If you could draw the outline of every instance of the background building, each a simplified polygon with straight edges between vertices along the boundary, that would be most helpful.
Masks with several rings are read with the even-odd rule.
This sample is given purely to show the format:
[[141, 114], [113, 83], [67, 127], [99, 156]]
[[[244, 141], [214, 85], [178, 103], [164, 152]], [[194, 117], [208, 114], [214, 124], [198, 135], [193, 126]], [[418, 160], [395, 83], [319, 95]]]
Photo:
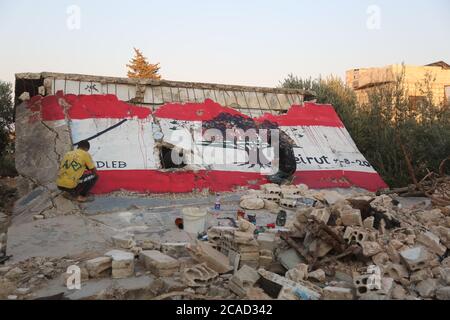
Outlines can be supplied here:
[[346, 81], [347, 85], [355, 90], [357, 96], [358, 102], [362, 104], [368, 102], [368, 93], [372, 88], [382, 86], [393, 82], [401, 75], [404, 69], [404, 79], [410, 101], [419, 101], [426, 98], [425, 95], [426, 89], [425, 79], [430, 79], [430, 86], [433, 96], [434, 104], [439, 105], [450, 102], [450, 65], [441, 61], [422, 66], [416, 66], [396, 64], [378, 68], [364, 68], [348, 70], [346, 73]]

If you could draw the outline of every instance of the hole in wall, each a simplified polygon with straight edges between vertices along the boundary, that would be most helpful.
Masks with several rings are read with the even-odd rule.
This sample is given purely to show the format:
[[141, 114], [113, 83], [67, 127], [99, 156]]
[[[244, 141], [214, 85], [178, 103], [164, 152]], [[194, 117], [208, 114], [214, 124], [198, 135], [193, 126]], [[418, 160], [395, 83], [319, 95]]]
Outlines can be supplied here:
[[[176, 160], [172, 158], [172, 152], [174, 149], [170, 147], [166, 146], [162, 146], [158, 149], [160, 149], [160, 156], [162, 169], [178, 169], [186, 167], [186, 164], [183, 162], [179, 164]], [[184, 155], [182, 151], [178, 151], [178, 154], [176, 154], [177, 151], [175, 150], [175, 155], [178, 155], [178, 159], [182, 159]]]

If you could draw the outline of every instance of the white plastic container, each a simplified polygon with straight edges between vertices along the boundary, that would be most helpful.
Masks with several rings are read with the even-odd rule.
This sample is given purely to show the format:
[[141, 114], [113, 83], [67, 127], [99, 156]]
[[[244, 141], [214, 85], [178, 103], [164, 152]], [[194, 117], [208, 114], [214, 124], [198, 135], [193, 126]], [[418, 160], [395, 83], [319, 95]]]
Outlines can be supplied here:
[[188, 233], [197, 235], [197, 234], [205, 231], [205, 226], [207, 211], [208, 210], [195, 207], [182, 208], [183, 216], [183, 222], [184, 230]]

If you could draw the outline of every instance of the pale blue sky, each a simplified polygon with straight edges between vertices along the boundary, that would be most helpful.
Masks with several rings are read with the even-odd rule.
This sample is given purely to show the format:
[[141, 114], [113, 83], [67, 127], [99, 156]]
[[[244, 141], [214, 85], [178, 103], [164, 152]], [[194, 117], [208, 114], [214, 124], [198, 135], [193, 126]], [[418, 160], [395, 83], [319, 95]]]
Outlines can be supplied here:
[[[420, 65], [440, 60], [450, 61], [450, 0], [413, 1], [319, 0], [271, 0], [248, 0], [136, 1], [18, 0], [0, 0], [0, 80], [14, 81], [14, 73], [47, 71], [115, 76], [126, 76], [125, 65], [131, 57], [133, 46], [140, 47], [152, 62], [161, 62], [161, 73], [164, 79], [251, 85], [274, 86], [290, 72], [303, 77], [333, 74], [344, 77], [346, 69], [402, 63]], [[78, 5], [81, 10], [80, 30], [69, 30], [66, 23], [69, 16], [66, 12], [69, 5]], [[367, 27], [368, 16], [367, 7], [375, 4], [380, 10], [380, 28], [373, 30]]]

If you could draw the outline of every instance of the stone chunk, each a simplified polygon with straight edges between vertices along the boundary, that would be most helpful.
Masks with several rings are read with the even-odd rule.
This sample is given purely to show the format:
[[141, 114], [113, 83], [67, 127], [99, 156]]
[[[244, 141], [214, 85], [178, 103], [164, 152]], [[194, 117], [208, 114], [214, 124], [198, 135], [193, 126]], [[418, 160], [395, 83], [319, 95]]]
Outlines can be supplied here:
[[308, 279], [312, 279], [316, 280], [320, 282], [324, 282], [326, 280], [326, 276], [324, 271], [322, 269], [318, 269], [312, 272], [308, 273]]
[[23, 270], [18, 267], [15, 267], [7, 272], [4, 277], [7, 279], [12, 280], [18, 279], [24, 272]]
[[263, 199], [258, 198], [254, 197], [255, 198], [249, 198], [245, 199], [240, 202], [240, 207], [244, 209], [251, 210], [259, 210], [264, 208], [265, 204]]
[[104, 255], [112, 258], [112, 277], [116, 279], [131, 277], [134, 273], [134, 255], [133, 253], [120, 250], [111, 250]]
[[407, 266], [409, 270], [414, 271], [419, 270], [427, 266], [429, 255], [428, 251], [423, 247], [419, 246], [413, 248], [404, 250], [399, 253], [403, 261]]
[[357, 209], [349, 209], [349, 208], [341, 212], [341, 220], [343, 225], [346, 226], [363, 226], [361, 215], [360, 211]]
[[420, 296], [426, 298], [430, 298], [434, 296], [436, 291], [437, 281], [436, 279], [431, 279], [429, 278], [418, 283], [416, 287], [416, 291], [418, 292]]
[[278, 196], [281, 192], [282, 191], [279, 185], [272, 183], [267, 183], [269, 184], [264, 184], [260, 187], [265, 193], [270, 194], [278, 194]]
[[104, 274], [109, 273], [109, 272], [112, 267], [112, 258], [110, 257], [99, 257], [86, 261], [86, 268], [90, 277], [93, 278], [97, 278]]
[[450, 300], [450, 286], [446, 286], [448, 287], [442, 287], [436, 290], [436, 298], [439, 300]]
[[112, 239], [114, 246], [118, 248], [125, 249], [129, 249], [135, 246], [136, 244], [134, 240], [134, 236], [130, 234], [118, 234], [114, 236], [113, 235]]
[[297, 200], [293, 199], [288, 199], [282, 198], [284, 199], [280, 199], [280, 206], [282, 206], [286, 208], [295, 208], [297, 205]]
[[326, 300], [353, 300], [354, 298], [353, 290], [349, 288], [326, 286], [323, 290], [323, 299]]
[[364, 241], [360, 243], [362, 247], [362, 252], [364, 256], [369, 257], [373, 256], [381, 252], [382, 251], [382, 247], [379, 244], [379, 243], [372, 241]]
[[374, 217], [372, 216], [367, 218], [363, 221], [363, 226], [367, 229], [373, 229], [374, 221]]
[[244, 297], [246, 294], [248, 289], [252, 287], [259, 280], [260, 276], [257, 271], [247, 265], [243, 265], [234, 275], [230, 280], [229, 286], [232, 291], [240, 297]]
[[257, 241], [259, 245], [260, 250], [268, 250], [273, 251], [275, 248], [276, 240], [276, 235], [275, 233], [265, 232], [263, 233], [259, 233], [257, 237]]
[[226, 273], [234, 269], [230, 265], [229, 258], [220, 252], [215, 249], [209, 244], [199, 241], [197, 241], [195, 246], [189, 245], [188, 244], [187, 248], [192, 257], [196, 260], [200, 262], [206, 262], [208, 266], [214, 270], [219, 273]]
[[185, 268], [182, 272], [181, 276], [184, 283], [189, 286], [193, 287], [208, 286], [212, 281], [218, 277], [218, 273], [210, 268], [204, 263], [189, 268]]
[[265, 199], [263, 199], [264, 203], [264, 208], [272, 213], [277, 213], [279, 210], [280, 209], [278, 204], [274, 201], [269, 200]]
[[308, 265], [301, 263], [296, 266], [296, 267], [291, 269], [286, 272], [285, 276], [286, 278], [296, 282], [298, 282], [302, 280], [305, 280], [308, 276]]
[[154, 274], [158, 276], [164, 277], [172, 275], [179, 270], [179, 262], [175, 259], [156, 250], [145, 250], [141, 252], [140, 257], [143, 261], [146, 269], [150, 271]]
[[388, 275], [396, 281], [400, 281], [401, 279], [406, 278], [409, 276], [408, 270], [402, 265], [401, 264], [389, 263], [386, 267], [384, 271], [384, 273]]
[[446, 285], [450, 285], [450, 268], [441, 268], [440, 271], [440, 276], [442, 280], [443, 280]]
[[329, 220], [331, 212], [330, 211], [328, 208], [322, 208], [318, 209], [313, 209], [312, 213], [311, 211], [311, 216], [315, 217], [317, 220], [321, 221], [325, 224], [327, 224]]
[[417, 242], [418, 242], [424, 245], [431, 251], [436, 254], [440, 256], [444, 255], [447, 249], [444, 245], [440, 244], [440, 242], [439, 237], [428, 231], [426, 232], [421, 232], [417, 237]]
[[410, 278], [410, 282], [412, 283], [416, 283], [427, 279], [429, 278], [433, 278], [433, 274], [431, 270], [429, 268], [425, 268], [420, 270], [419, 270], [411, 274]]

